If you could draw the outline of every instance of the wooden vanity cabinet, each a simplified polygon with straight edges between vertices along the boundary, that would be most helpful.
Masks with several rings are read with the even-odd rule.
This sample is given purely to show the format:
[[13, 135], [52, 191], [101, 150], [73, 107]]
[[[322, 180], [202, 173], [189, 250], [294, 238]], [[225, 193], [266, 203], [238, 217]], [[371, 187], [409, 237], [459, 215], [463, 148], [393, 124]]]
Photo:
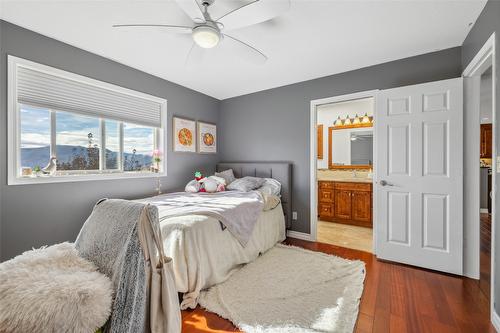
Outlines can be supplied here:
[[346, 182], [328, 181], [319, 181], [318, 186], [318, 215], [321, 220], [361, 226], [368, 227], [372, 227], [372, 183], [366, 183]]
[[335, 218], [343, 220], [352, 220], [352, 192], [348, 190], [342, 189], [335, 189]]
[[354, 191], [352, 201], [352, 212], [353, 220], [361, 223], [358, 224], [362, 225], [366, 224], [368, 226], [372, 227], [372, 195], [371, 191]]
[[319, 215], [329, 219], [334, 217], [334, 194], [333, 183], [329, 182], [320, 182], [319, 186], [318, 201], [319, 204], [318, 209], [318, 213]]
[[492, 124], [481, 124], [480, 129], [480, 158], [492, 158]]

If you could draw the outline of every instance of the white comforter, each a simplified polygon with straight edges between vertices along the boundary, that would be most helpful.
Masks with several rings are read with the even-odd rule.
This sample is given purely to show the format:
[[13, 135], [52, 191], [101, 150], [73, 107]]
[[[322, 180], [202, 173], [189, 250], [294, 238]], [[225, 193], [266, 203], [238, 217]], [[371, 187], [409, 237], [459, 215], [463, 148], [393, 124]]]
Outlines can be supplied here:
[[[270, 211], [262, 212], [255, 226], [251, 237], [245, 247], [226, 229], [222, 231], [220, 222], [216, 218], [199, 215], [192, 215], [173, 217], [163, 220], [160, 224], [166, 255], [172, 258], [177, 290], [185, 294], [181, 305], [181, 309], [194, 308], [197, 304], [197, 300], [201, 290], [222, 282], [226, 280], [234, 269], [241, 265], [255, 260], [259, 254], [266, 251], [285, 239], [285, 221], [281, 204]], [[160, 221], [163, 219], [160, 212]]]
[[245, 247], [250, 238], [258, 218], [264, 207], [264, 195], [257, 191], [251, 191], [247, 192], [239, 191], [225, 191], [214, 193], [199, 193], [177, 192], [162, 195], [142, 200], [158, 207], [160, 222], [168, 218], [189, 215], [201, 215], [215, 218], [226, 228], [230, 231], [233, 236]]

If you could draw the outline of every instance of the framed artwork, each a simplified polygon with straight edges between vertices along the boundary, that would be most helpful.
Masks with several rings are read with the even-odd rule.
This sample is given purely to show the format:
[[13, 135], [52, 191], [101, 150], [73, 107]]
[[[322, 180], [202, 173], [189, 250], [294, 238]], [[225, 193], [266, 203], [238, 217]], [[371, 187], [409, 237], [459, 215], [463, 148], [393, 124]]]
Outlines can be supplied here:
[[198, 153], [217, 153], [217, 139], [216, 126], [217, 125], [198, 121], [197, 123], [198, 131]]
[[173, 117], [173, 150], [176, 152], [196, 152], [196, 121], [187, 119], [177, 117]]

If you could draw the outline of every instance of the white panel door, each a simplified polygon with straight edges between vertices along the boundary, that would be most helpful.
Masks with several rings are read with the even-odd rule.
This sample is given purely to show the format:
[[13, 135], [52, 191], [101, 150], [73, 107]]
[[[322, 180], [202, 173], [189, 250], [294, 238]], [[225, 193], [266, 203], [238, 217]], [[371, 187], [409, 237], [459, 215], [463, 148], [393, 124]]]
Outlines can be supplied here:
[[377, 257], [384, 259], [451, 273], [462, 274], [463, 268], [463, 218], [462, 214], [463, 188], [463, 122], [462, 79], [458, 78], [380, 91], [377, 101], [377, 111], [375, 120], [377, 157], [376, 162], [377, 181], [376, 185], [376, 223]]

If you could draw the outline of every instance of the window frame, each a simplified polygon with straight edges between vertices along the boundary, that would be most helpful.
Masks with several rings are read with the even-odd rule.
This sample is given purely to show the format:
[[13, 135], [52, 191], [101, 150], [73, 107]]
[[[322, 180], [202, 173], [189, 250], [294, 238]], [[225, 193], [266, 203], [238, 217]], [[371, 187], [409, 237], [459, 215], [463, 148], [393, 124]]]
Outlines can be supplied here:
[[[167, 156], [166, 151], [168, 134], [167, 123], [167, 100], [162, 98], [143, 93], [118, 86], [40, 64], [20, 58], [8, 55], [8, 86], [7, 90], [8, 116], [8, 148], [7, 172], [8, 176], [8, 185], [16, 185], [71, 182], [103, 180], [166, 177], [167, 173]], [[107, 170], [103, 159], [105, 150], [104, 124], [106, 117], [99, 117], [100, 125], [100, 150], [100, 170], [96, 171], [74, 171], [64, 170], [64, 175], [60, 174], [46, 177], [24, 177], [20, 175], [21, 163], [21, 147], [20, 112], [22, 104], [18, 102], [17, 83], [17, 65], [28, 66], [37, 70], [55, 74], [101, 88], [146, 99], [158, 103], [161, 111], [161, 128], [150, 127], [155, 130], [154, 141], [155, 148], [160, 150], [163, 154], [159, 172], [123, 171], [123, 124], [131, 122], [124, 120], [114, 120], [120, 122], [120, 135], [119, 140], [120, 146], [119, 163], [119, 169]], [[50, 123], [51, 136], [50, 151], [53, 156], [53, 150], [56, 146], [56, 111], [78, 114], [73, 112], [64, 110], [48, 109], [50, 113]], [[35, 107], [38, 105], [29, 105]]]

